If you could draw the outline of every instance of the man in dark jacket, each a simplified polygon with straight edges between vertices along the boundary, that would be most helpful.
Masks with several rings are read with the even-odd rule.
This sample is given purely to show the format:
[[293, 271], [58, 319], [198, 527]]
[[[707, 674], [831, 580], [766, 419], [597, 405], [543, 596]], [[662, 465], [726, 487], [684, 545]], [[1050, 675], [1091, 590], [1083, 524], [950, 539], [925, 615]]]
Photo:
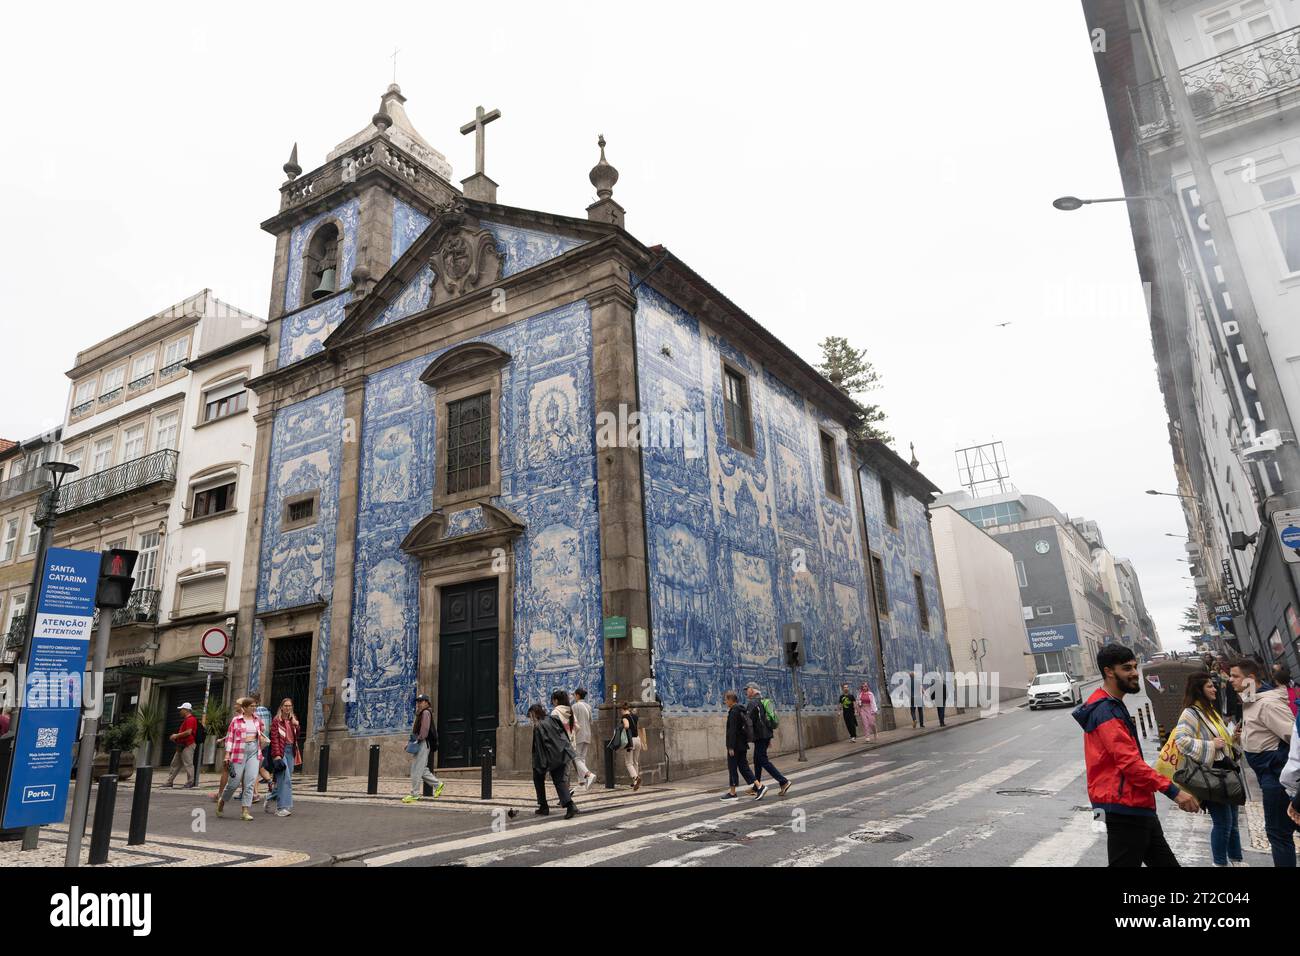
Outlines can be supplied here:
[[739, 698], [735, 691], [727, 691], [724, 695], [724, 704], [728, 710], [726, 730], [726, 742], [728, 757], [729, 791], [720, 798], [725, 802], [739, 799], [736, 790], [741, 775], [749, 785], [755, 800], [763, 798], [767, 791], [766, 786], [757, 782], [747, 760], [748, 745], [755, 735], [745, 707], [739, 703]]
[[529, 708], [528, 715], [534, 724], [532, 746], [533, 781], [539, 806], [535, 814], [541, 816], [550, 813], [545, 790], [545, 778], [549, 772], [555, 787], [560, 806], [566, 808], [565, 819], [570, 819], [579, 814], [567, 784], [567, 764], [576, 757], [566, 729], [557, 717], [548, 715], [543, 705], [536, 704]]
[[771, 763], [767, 752], [774, 735], [758, 685], [751, 682], [746, 687], [747, 702], [746, 710], [749, 721], [753, 729], [754, 756], [753, 764], [756, 783], [761, 783], [762, 772], [766, 770], [773, 779], [777, 781], [780, 787], [779, 793], [784, 797], [790, 786], [790, 781]]
[[1156, 772], [1145, 762], [1139, 747], [1136, 726], [1123, 700], [1124, 695], [1140, 692], [1140, 679], [1136, 658], [1131, 649], [1110, 643], [1097, 652], [1097, 663], [1104, 682], [1072, 715], [1085, 731], [1084, 743], [1088, 793], [1093, 809], [1104, 811], [1109, 865], [1114, 867], [1179, 866], [1165, 839], [1156, 810], [1154, 792], [1160, 792], [1175, 800], [1181, 809], [1194, 813], [1200, 809], [1196, 798]]

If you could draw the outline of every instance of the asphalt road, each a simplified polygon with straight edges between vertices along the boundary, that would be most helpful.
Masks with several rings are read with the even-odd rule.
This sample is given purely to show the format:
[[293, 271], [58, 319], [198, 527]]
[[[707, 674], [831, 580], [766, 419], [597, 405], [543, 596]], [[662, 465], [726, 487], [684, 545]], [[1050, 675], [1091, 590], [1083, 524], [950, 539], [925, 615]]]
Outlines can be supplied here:
[[[789, 794], [722, 805], [723, 773], [712, 791], [645, 796], [641, 801], [584, 813], [572, 822], [555, 815], [540, 821], [528, 815], [509, 822], [482, 817], [480, 830], [363, 857], [364, 865], [553, 866], [1105, 866], [1105, 836], [1093, 832], [1086, 793], [1080, 728], [1064, 707], [1036, 712], [1016, 708], [993, 717], [804, 770], [788, 756], [777, 763], [794, 781]], [[1209, 865], [1207, 816], [1183, 813], [1162, 797], [1157, 800], [1168, 839], [1183, 865]], [[1152, 762], [1158, 745], [1153, 735], [1142, 749]], [[1267, 866], [1267, 857], [1247, 851], [1247, 861]], [[1144, 698], [1129, 698], [1131, 710]]]

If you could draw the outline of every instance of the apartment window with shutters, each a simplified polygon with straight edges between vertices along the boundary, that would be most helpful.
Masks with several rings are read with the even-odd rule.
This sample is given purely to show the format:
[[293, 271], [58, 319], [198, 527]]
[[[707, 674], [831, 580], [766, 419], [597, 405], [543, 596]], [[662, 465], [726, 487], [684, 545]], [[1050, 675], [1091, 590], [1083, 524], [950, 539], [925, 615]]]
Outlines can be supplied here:
[[178, 579], [175, 617], [224, 611], [227, 576], [225, 570], [213, 572], [208, 572]]
[[15, 595], [11, 598], [9, 611], [5, 623], [5, 634], [11, 633], [15, 619], [25, 613], [28, 600], [28, 593], [24, 592]]
[[830, 434], [823, 430], [819, 430], [824, 486], [827, 494], [837, 499], [841, 498], [840, 478], [836, 445], [834, 437]]
[[[79, 470], [84, 469], [84, 461], [86, 448], [84, 445], [65, 452], [64, 457], [65, 462], [74, 466]], [[74, 480], [85, 475], [73, 473], [67, 480]]]
[[126, 429], [123, 434], [123, 446], [122, 459], [124, 463], [143, 456], [145, 447], [145, 424], [139, 424]]
[[39, 528], [35, 521], [35, 514], [27, 516], [27, 533], [22, 546], [21, 555], [25, 556], [33, 554], [37, 548], [39, 537]]
[[131, 365], [130, 384], [140, 383], [141, 388], [148, 382], [141, 382], [146, 378], [151, 379], [157, 357], [156, 349], [133, 358]]
[[91, 400], [95, 397], [96, 379], [90, 378], [77, 383], [75, 390], [73, 402], [73, 409], [78, 408]]
[[157, 573], [157, 562], [161, 536], [159, 532], [153, 531], [140, 534], [138, 548], [139, 554], [134, 574], [136, 588], [147, 589], [154, 589]]
[[179, 414], [176, 410], [160, 415], [155, 422], [155, 439], [153, 445], [154, 451], [169, 449], [176, 449]]
[[164, 351], [163, 365], [161, 371], [169, 375], [176, 371], [174, 366], [188, 358], [189, 337], [185, 336], [168, 343]]
[[236, 382], [211, 389], [204, 393], [203, 421], [208, 422], [233, 415], [246, 410], [248, 406], [248, 394], [243, 379]]
[[754, 440], [749, 390], [747, 377], [735, 367], [724, 362], [723, 369], [724, 404], [726, 432], [729, 443], [734, 447], [749, 454], [754, 454]]
[[446, 490], [448, 494], [456, 494], [486, 485], [491, 482], [491, 392], [484, 392], [460, 400], [449, 402], [447, 406], [448, 421], [446, 463]]
[[894, 488], [890, 480], [882, 476], [880, 481], [882, 498], [885, 520], [891, 528], [899, 528]]
[[929, 616], [923, 580], [919, 573], [914, 573], [913, 577], [920, 628], [924, 631], [929, 631]]
[[94, 443], [91, 469], [92, 473], [99, 473], [114, 465], [113, 455], [114, 443], [114, 437], [110, 436], [99, 440]]
[[879, 556], [871, 554], [871, 566], [873, 586], [878, 614], [886, 618], [889, 614], [888, 605], [888, 598], [882, 560]]
[[102, 398], [122, 387], [125, 381], [126, 369], [126, 365], [121, 365], [105, 373], [100, 391], [100, 396]]
[[[190, 516], [191, 520], [235, 511], [235, 480], [228, 478], [199, 488], [194, 491]], [[309, 499], [305, 504], [314, 507], [314, 500]], [[310, 507], [307, 514], [300, 517], [312, 517]]]
[[17, 545], [17, 540], [20, 522], [20, 518], [14, 517], [6, 522], [2, 541], [0, 541], [0, 561], [7, 561], [13, 558]]

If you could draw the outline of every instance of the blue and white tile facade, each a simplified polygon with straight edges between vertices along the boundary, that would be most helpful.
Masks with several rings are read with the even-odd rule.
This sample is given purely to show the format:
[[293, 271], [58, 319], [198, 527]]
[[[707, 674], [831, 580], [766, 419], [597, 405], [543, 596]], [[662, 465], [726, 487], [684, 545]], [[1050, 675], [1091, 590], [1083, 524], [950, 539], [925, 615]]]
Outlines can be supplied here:
[[[263, 525], [256, 608], [259, 613], [296, 607], [322, 600], [329, 602], [332, 596], [338, 514], [338, 480], [341, 462], [343, 414], [343, 389], [335, 389], [311, 399], [285, 407], [276, 414], [272, 430]], [[318, 520], [306, 527], [282, 532], [281, 528], [284, 499], [309, 492], [319, 492]], [[330, 640], [328, 608], [321, 614], [313, 700], [315, 726], [321, 726], [320, 693], [326, 685]], [[256, 622], [250, 654], [249, 689], [258, 687], [266, 646], [261, 620]]]
[[[521, 518], [527, 529], [515, 542], [513, 629], [516, 714], [522, 719], [529, 704], [546, 699], [555, 687], [588, 686], [597, 698], [604, 681], [589, 309], [580, 302], [514, 324], [478, 338], [512, 355], [502, 370], [499, 461], [502, 494], [491, 502]], [[418, 377], [442, 351], [436, 351], [368, 377], [364, 405], [350, 670], [359, 696], [346, 712], [352, 735], [399, 733], [406, 728], [416, 687], [418, 659], [419, 560], [400, 552], [400, 541], [431, 509], [436, 468], [441, 466], [435, 443], [436, 394]], [[469, 534], [486, 527], [482, 510], [470, 505], [448, 513], [448, 537]]]
[[583, 244], [583, 240], [531, 229], [484, 221], [482, 225], [491, 233], [499, 250], [505, 255], [504, 276], [510, 276], [561, 255]]
[[435, 274], [431, 266], [426, 264], [420, 271], [386, 307], [380, 315], [371, 325], [370, 329], [376, 329], [390, 324], [427, 308], [431, 297]]
[[394, 198], [394, 205], [391, 262], [395, 263], [430, 224], [431, 219], [399, 199]]
[[[683, 447], [642, 448], [656, 683], [667, 715], [719, 713], [723, 692], [757, 680], [785, 710], [793, 707], [793, 687], [783, 661], [779, 630], [783, 621], [803, 622], [808, 662], [801, 676], [810, 712], [834, 713], [841, 683], [868, 680], [881, 691], [860, 540], [851, 493], [842, 504], [823, 492], [818, 424], [837, 436], [841, 488], [852, 489], [844, 430], [693, 317], [647, 287], [638, 290], [637, 333], [642, 415], [705, 421], [704, 455]], [[726, 439], [720, 361], [723, 355], [750, 376], [755, 455], [733, 449]]]
[[280, 367], [300, 360], [323, 349], [323, 342], [343, 320], [345, 306], [351, 297], [350, 293], [337, 295], [322, 303], [301, 308], [303, 291], [304, 273], [304, 257], [312, 235], [327, 220], [335, 221], [340, 231], [340, 268], [336, 283], [340, 288], [348, 284], [356, 263], [356, 246], [359, 222], [360, 203], [358, 199], [353, 199], [337, 207], [319, 214], [294, 228], [290, 235], [284, 305], [286, 313], [281, 326], [277, 363]]
[[[895, 508], [900, 527], [896, 529], [887, 525], [879, 475], [865, 466], [859, 474], [870, 547], [881, 556], [886, 581], [888, 616], [881, 618], [882, 645], [885, 667], [890, 674], [914, 671], [947, 671], [949, 652], [943, 618], [933, 541], [923, 503], [894, 487]], [[921, 573], [929, 621], [928, 630], [922, 630], [915, 595], [913, 572]]]

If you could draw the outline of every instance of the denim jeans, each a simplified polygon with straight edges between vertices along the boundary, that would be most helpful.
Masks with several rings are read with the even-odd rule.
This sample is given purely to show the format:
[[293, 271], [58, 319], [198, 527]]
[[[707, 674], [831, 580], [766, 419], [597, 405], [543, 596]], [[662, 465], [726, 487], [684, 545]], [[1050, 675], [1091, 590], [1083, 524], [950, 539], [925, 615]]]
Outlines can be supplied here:
[[275, 773], [276, 801], [279, 809], [292, 809], [293, 802], [292, 783], [292, 778], [295, 754], [294, 744], [286, 742], [283, 755], [284, 770]]
[[1265, 831], [1270, 844], [1274, 866], [1295, 868], [1297, 864], [1294, 837], [1297, 828], [1286, 812], [1290, 802], [1280, 782], [1279, 774], [1286, 761], [1286, 743], [1277, 750], [1268, 752], [1246, 752], [1247, 761], [1254, 771], [1260, 785], [1265, 821]]
[[1206, 806], [1213, 823], [1210, 839], [1212, 859], [1215, 865], [1224, 866], [1230, 861], [1242, 862], [1242, 848], [1238, 826], [1239, 808], [1233, 805], [1217, 802], [1206, 802]]
[[418, 753], [414, 755], [410, 775], [411, 782], [410, 789], [410, 794], [417, 797], [421, 795], [421, 782], [426, 782], [435, 787], [440, 783], [439, 779], [428, 767], [428, 761], [430, 754], [430, 748], [427, 741], [421, 741]]
[[260, 751], [256, 741], [250, 741], [243, 745], [241, 763], [233, 764], [227, 785], [222, 797], [223, 801], [229, 801], [242, 782], [243, 790], [241, 801], [244, 808], [250, 808], [253, 802], [254, 790], [260, 766]]

